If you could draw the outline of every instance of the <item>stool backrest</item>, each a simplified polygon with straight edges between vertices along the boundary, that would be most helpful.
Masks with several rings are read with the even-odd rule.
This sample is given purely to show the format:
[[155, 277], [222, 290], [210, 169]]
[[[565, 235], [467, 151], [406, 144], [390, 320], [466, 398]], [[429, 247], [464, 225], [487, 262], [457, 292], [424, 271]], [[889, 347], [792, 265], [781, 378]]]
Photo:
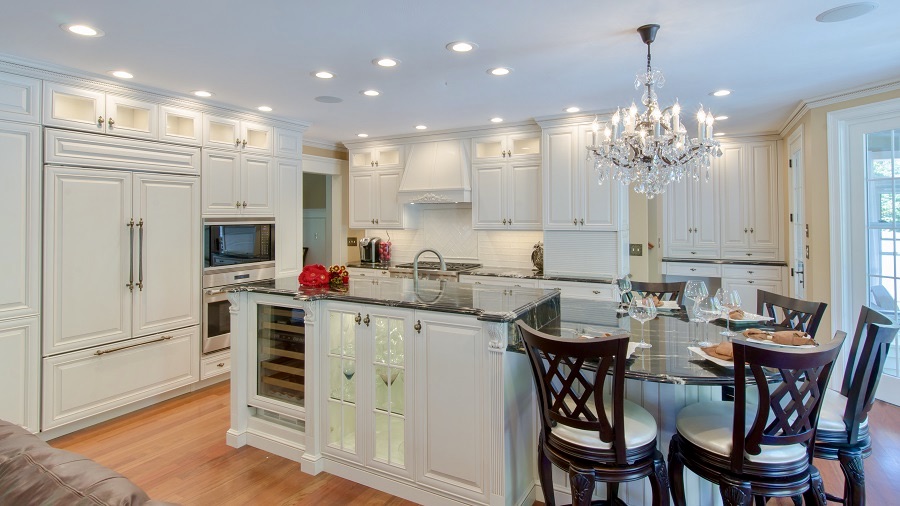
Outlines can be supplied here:
[[[810, 462], [814, 451], [815, 432], [821, 405], [835, 361], [846, 336], [844, 332], [838, 331], [830, 342], [814, 348], [802, 348], [776, 347], [765, 344], [748, 342], [743, 339], [734, 339], [735, 389], [733, 440], [731, 467], [734, 472], [742, 473], [745, 453], [757, 456], [761, 451], [760, 445], [775, 445], [806, 444]], [[747, 370], [751, 372], [760, 398], [756, 406], [746, 403]], [[764, 367], [778, 369], [781, 381], [774, 384], [768, 382]], [[748, 407], [757, 412], [752, 425], [747, 431], [745, 423]]]
[[875, 395], [886, 360], [890, 345], [893, 341], [898, 331], [889, 318], [866, 306], [862, 306], [855, 331], [849, 351], [849, 357], [840, 392], [848, 399], [843, 419], [848, 431], [848, 444], [856, 444], [858, 440], [859, 426], [865, 420], [875, 401]]
[[806, 332], [814, 337], [828, 303], [806, 301], [785, 296], [761, 290], [757, 291], [757, 313], [768, 316], [776, 320], [776, 325]]
[[[523, 340], [531, 365], [540, 404], [543, 437], [547, 438], [557, 423], [580, 429], [597, 432], [600, 440], [612, 445], [618, 464], [626, 464], [626, 448], [624, 438], [624, 376], [629, 336], [625, 335], [588, 339], [573, 339], [554, 336], [537, 331], [520, 320], [516, 324]], [[610, 377], [612, 381], [611, 395], [607, 398], [612, 402], [612, 420], [607, 416], [603, 392], [605, 383]], [[607, 375], [612, 368], [613, 376]]]
[[643, 297], [656, 296], [662, 301], [676, 301], [680, 306], [682, 295], [685, 289], [686, 282], [672, 282], [660, 283], [632, 281], [632, 288], [633, 292], [637, 292], [643, 295]]

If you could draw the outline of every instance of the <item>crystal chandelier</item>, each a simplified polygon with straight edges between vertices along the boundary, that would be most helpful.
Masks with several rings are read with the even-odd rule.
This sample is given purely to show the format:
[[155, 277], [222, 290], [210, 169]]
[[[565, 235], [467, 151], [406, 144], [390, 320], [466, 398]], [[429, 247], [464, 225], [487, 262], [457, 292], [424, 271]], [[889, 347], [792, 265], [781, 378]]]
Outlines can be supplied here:
[[656, 88], [661, 88], [666, 82], [661, 70], [652, 70], [650, 47], [659, 28], [656, 24], [643, 25], [637, 30], [647, 47], [647, 72], [636, 75], [635, 88], [646, 87], [641, 100], [646, 109], [639, 114], [634, 101], [628, 109], [618, 109], [603, 130], [603, 140], [598, 143], [598, 136], [601, 126], [596, 117], [593, 123], [592, 145], [588, 146], [589, 158], [593, 163], [598, 176], [598, 183], [602, 184], [611, 177], [626, 185], [632, 185], [635, 192], [645, 194], [649, 199], [664, 192], [669, 182], [680, 181], [686, 176], [698, 180], [702, 174], [708, 182], [711, 157], [721, 156], [720, 144], [712, 138], [714, 115], [701, 107], [697, 115], [698, 125], [696, 138], [689, 138], [681, 119], [681, 108], [677, 101], [671, 106], [661, 110], [657, 100]]

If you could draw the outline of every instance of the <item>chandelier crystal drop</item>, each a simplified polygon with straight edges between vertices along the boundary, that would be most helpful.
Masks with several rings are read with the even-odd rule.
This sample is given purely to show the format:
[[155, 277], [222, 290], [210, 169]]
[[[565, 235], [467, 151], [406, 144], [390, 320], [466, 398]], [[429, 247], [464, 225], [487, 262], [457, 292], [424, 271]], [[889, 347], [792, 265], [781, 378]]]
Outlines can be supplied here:
[[602, 184], [611, 178], [632, 186], [634, 191], [651, 198], [664, 192], [668, 184], [673, 181], [678, 182], [687, 177], [699, 180], [701, 175], [708, 181], [711, 158], [721, 156], [720, 144], [713, 139], [714, 113], [703, 110], [702, 105], [697, 115], [697, 138], [688, 137], [686, 128], [681, 122], [681, 108], [677, 101], [671, 106], [662, 110], [658, 104], [656, 89], [664, 87], [665, 79], [661, 71], [652, 69], [650, 47], [660, 26], [652, 24], [639, 27], [638, 31], [647, 47], [647, 71], [636, 75], [635, 89], [645, 88], [641, 99], [644, 109], [641, 113], [634, 102], [628, 108], [616, 110], [607, 124], [602, 126], [596, 117], [592, 125], [592, 145], [587, 147], [589, 160], [593, 162], [598, 178], [598, 183]]

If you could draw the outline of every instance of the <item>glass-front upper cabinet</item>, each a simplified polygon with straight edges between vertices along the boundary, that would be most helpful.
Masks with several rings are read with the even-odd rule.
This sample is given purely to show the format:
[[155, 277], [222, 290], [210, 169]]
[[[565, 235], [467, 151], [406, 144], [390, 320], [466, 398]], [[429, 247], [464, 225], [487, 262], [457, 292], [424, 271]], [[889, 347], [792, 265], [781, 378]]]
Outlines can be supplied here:
[[163, 141], [181, 144], [202, 145], [202, 113], [188, 109], [179, 108], [168, 106], [160, 106], [160, 130], [159, 139]]
[[401, 469], [406, 469], [407, 455], [407, 432], [410, 428], [406, 422], [407, 402], [407, 384], [406, 367], [411, 340], [409, 318], [401, 315], [371, 315], [372, 324], [372, 362], [371, 389], [373, 395], [371, 426], [368, 432], [373, 433], [370, 462], [382, 464], [378, 467], [390, 466], [388, 470], [396, 472]]
[[156, 140], [158, 136], [158, 105], [150, 102], [142, 101], [110, 94], [106, 96], [107, 133], [124, 136]]
[[[327, 325], [328, 337], [327, 363], [328, 371], [327, 400], [326, 443], [328, 447], [352, 454], [357, 454], [356, 436], [357, 416], [357, 331], [363, 320], [361, 313], [349, 310], [331, 309], [328, 313]], [[366, 317], [368, 325], [370, 320]]]
[[541, 132], [524, 132], [513, 134], [481, 137], [473, 139], [473, 162], [498, 161], [527, 158], [536, 158], [540, 156], [541, 150]]
[[48, 126], [56, 126], [96, 132], [105, 132], [106, 120], [106, 101], [104, 92], [56, 83], [45, 82], [44, 87], [43, 114], [43, 125]]
[[295, 412], [289, 408], [296, 407], [303, 408], [305, 396], [305, 339], [304, 310], [296, 308], [257, 304], [256, 389], [255, 399], [277, 402], [261, 406], [270, 409], [280, 406], [288, 408], [291, 414]]

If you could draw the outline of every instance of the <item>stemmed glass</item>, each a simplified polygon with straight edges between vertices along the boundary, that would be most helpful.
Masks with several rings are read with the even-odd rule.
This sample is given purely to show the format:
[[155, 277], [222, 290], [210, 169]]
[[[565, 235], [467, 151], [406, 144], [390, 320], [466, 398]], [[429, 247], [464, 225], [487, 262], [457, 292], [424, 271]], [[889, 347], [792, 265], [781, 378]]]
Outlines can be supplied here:
[[[708, 324], [710, 322], [721, 316], [721, 307], [718, 300], [714, 297], [707, 297], [695, 303], [695, 312], [700, 320]], [[702, 347], [706, 347], [711, 346], [711, 343], [707, 341], [701, 341], [696, 344]]]
[[651, 348], [652, 344], [644, 342], [644, 323], [656, 317], [657, 313], [657, 308], [655, 302], [650, 296], [646, 298], [637, 298], [632, 300], [629, 306], [628, 313], [630, 317], [641, 323], [641, 337], [640, 342], [636, 344], [636, 348]]
[[618, 313], [627, 313], [626, 304], [629, 299], [630, 301], [630, 295], [632, 291], [632, 284], [630, 278], [627, 276], [616, 280], [620, 300], [619, 304]]
[[[721, 306], [724, 314], [726, 308], [729, 312], [741, 308], [741, 299], [739, 293], [734, 290], [727, 290], [720, 288], [717, 292], [715, 297]], [[730, 331], [730, 319], [729, 314], [726, 313], [726, 330], [720, 333], [721, 335], [728, 336], [733, 336], [737, 333]]]
[[344, 400], [350, 403], [355, 403], [355, 396], [353, 390], [353, 386], [351, 382], [352, 379], [355, 374], [355, 361], [346, 360], [343, 367], [343, 374], [347, 380], [344, 391], [345, 395]]
[[[685, 286], [684, 297], [691, 299], [693, 305], [704, 299], [709, 295], [707, 287], [704, 281], [698, 280], [688, 280]], [[690, 321], [698, 322], [701, 321], [697, 315], [692, 310], [688, 312]]]

